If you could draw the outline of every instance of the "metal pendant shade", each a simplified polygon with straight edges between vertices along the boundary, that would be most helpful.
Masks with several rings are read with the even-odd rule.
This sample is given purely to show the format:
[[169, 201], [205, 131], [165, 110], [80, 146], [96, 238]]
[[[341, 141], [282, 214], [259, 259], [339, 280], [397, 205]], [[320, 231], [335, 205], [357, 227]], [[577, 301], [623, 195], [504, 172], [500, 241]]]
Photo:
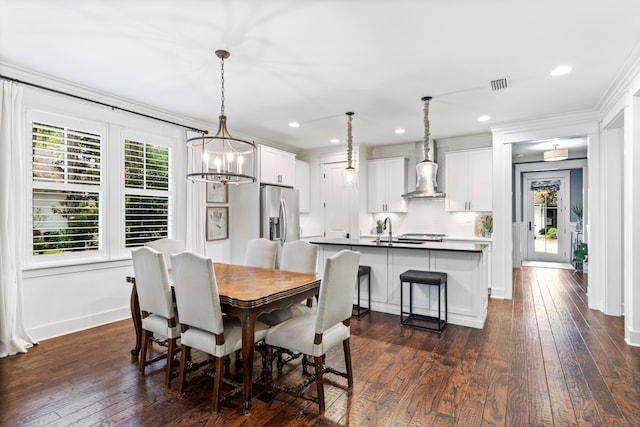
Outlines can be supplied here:
[[226, 184], [237, 184], [252, 183], [256, 181], [255, 174], [256, 144], [252, 142], [232, 137], [227, 128], [227, 119], [224, 109], [224, 60], [230, 56], [229, 52], [217, 49], [216, 54], [221, 60], [221, 113], [219, 117], [219, 126], [217, 132], [213, 137], [205, 134], [187, 140], [187, 146], [189, 150], [192, 163], [192, 172], [187, 174], [187, 179], [196, 182], [202, 182]]

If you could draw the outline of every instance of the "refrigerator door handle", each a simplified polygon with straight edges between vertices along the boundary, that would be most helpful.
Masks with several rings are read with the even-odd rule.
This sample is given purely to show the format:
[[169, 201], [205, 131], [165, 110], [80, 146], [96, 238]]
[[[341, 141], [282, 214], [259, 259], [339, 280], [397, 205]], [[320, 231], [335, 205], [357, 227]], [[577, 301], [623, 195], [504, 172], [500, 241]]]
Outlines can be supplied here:
[[287, 241], [287, 240], [288, 221], [286, 211], [287, 213], [287, 208], [286, 203], [284, 199], [280, 199], [280, 205], [281, 227], [281, 242], [283, 243]]

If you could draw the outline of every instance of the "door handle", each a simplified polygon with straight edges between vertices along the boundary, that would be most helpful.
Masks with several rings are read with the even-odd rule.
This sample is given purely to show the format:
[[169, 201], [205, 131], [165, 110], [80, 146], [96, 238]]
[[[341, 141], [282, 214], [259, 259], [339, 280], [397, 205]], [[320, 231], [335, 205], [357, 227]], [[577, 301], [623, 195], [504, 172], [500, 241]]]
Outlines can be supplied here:
[[529, 221], [528, 226], [529, 231], [533, 230], [532, 229], [532, 225], [531, 221]]

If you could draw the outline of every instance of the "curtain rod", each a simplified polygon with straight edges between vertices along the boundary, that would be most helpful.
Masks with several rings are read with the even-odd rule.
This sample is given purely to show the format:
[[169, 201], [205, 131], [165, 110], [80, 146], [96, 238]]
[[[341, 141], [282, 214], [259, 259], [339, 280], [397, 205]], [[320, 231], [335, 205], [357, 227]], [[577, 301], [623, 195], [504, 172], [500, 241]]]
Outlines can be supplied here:
[[208, 134], [208, 131], [199, 129], [189, 126], [142, 113], [124, 108], [109, 104], [99, 101], [77, 95], [55, 89], [9, 77], [0, 74], [0, 78], [17, 83], [48, 91], [58, 94], [63, 95], [88, 102], [111, 108], [111, 109], [118, 110], [132, 114], [159, 121], [184, 128], [204, 134]]

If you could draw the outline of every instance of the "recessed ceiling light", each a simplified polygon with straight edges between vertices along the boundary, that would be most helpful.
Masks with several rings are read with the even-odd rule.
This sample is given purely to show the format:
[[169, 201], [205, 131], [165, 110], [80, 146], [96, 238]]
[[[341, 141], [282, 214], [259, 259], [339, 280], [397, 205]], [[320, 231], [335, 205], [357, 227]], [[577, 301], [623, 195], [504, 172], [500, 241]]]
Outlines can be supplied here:
[[336, 144], [340, 142], [341, 141], [337, 138], [333, 138], [329, 141], [333, 144]]
[[394, 133], [397, 134], [403, 134], [405, 133], [405, 129], [399, 128], [397, 129], [395, 129]]
[[567, 65], [560, 65], [551, 71], [550, 75], [553, 76], [562, 76], [567, 74], [571, 72], [573, 68]]
[[485, 122], [490, 120], [491, 118], [490, 116], [486, 115], [482, 115], [477, 118], [477, 121], [481, 122]]
[[289, 122], [288, 126], [293, 128], [297, 128], [301, 126], [300, 125], [298, 122], [292, 121], [293, 122]]

